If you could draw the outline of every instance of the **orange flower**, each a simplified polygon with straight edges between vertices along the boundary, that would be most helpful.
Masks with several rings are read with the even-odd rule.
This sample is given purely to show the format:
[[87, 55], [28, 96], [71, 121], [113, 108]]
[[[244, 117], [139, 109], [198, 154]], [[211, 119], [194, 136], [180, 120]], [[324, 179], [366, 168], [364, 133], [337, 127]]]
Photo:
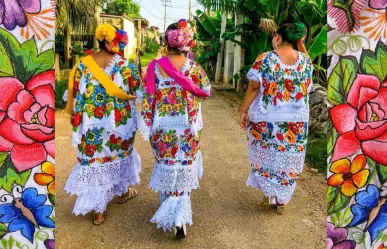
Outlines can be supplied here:
[[259, 170], [260, 168], [259, 164], [256, 164], [255, 167], [256, 170]]
[[263, 171], [265, 172], [262, 172], [263, 177], [268, 178], [269, 176], [268, 172], [267, 171]]
[[361, 154], [357, 156], [353, 159], [352, 163], [346, 158], [335, 161], [330, 168], [330, 170], [333, 174], [328, 179], [328, 185], [334, 187], [341, 186], [341, 193], [346, 196], [349, 197], [353, 196], [357, 191], [357, 189], [362, 188], [367, 182], [369, 174], [369, 169], [364, 169], [366, 165], [366, 160], [365, 156]]
[[304, 151], [304, 147], [301, 145], [299, 145], [298, 148], [299, 151], [302, 152]]
[[300, 84], [302, 89], [302, 92], [305, 96], [307, 94], [307, 90], [306, 85], [305, 83], [302, 83]]
[[387, 246], [383, 245], [385, 244], [380, 244], [382, 245], [379, 245], [377, 249], [387, 249]]
[[292, 178], [296, 178], [297, 176], [297, 174], [295, 173], [289, 173], [289, 176]]
[[285, 101], [289, 101], [290, 97], [290, 92], [286, 89], [285, 88], [284, 95], [284, 99]]
[[254, 136], [256, 140], [260, 141], [262, 138], [261, 134], [257, 131], [253, 129], [250, 131], [252, 132], [250, 133]]
[[42, 173], [37, 173], [34, 175], [34, 179], [36, 183], [43, 186], [47, 185], [48, 192], [53, 195], [55, 195], [55, 168], [54, 164], [48, 161], [46, 161], [41, 165], [41, 169]]
[[286, 140], [287, 139], [289, 143], [294, 144], [296, 141], [296, 135], [290, 130], [288, 130], [285, 134], [284, 136]]
[[277, 91], [277, 84], [274, 82], [270, 83], [270, 84], [268, 93], [272, 96], [276, 95]]
[[289, 182], [285, 179], [282, 179], [282, 184], [286, 186], [288, 186]]

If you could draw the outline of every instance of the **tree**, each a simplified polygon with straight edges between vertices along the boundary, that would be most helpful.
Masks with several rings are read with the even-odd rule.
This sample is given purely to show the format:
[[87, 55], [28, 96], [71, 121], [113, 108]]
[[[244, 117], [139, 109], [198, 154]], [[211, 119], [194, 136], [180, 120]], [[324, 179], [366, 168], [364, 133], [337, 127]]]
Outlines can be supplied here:
[[131, 0], [113, 0], [115, 1], [108, 2], [106, 5], [106, 9], [103, 10], [108, 14], [124, 14], [132, 18], [137, 18], [141, 17], [140, 12], [140, 6], [136, 3]]
[[68, 68], [69, 64], [70, 53], [71, 39], [71, 35], [74, 29], [78, 31], [85, 32], [94, 29], [98, 22], [99, 15], [97, 14], [100, 6], [100, 0], [56, 0], [56, 33], [63, 33], [64, 37], [64, 44], [65, 64]]

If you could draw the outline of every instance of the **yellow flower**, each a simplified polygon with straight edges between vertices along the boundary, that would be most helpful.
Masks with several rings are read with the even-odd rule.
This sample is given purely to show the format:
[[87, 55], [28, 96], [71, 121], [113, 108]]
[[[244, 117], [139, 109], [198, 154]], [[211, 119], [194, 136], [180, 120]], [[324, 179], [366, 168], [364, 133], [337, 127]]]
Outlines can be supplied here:
[[171, 151], [168, 149], [165, 154], [165, 157], [170, 158], [171, 158]]
[[360, 188], [364, 187], [367, 182], [369, 174], [369, 170], [365, 169], [366, 165], [366, 159], [364, 155], [360, 154], [353, 159], [352, 163], [346, 158], [335, 161], [330, 168], [330, 172], [335, 173], [329, 177], [327, 181], [328, 185], [334, 187], [340, 187], [341, 193], [345, 196], [350, 197], [354, 195]]
[[41, 169], [42, 173], [37, 173], [34, 175], [34, 179], [36, 183], [43, 186], [47, 185], [48, 192], [52, 195], [55, 195], [55, 168], [54, 164], [48, 161], [46, 161], [41, 165]]
[[79, 82], [81, 78], [81, 76], [78, 70], [77, 69], [75, 76], [75, 82]]
[[93, 112], [95, 108], [95, 106], [90, 104], [86, 106], [87, 111], [89, 112]]
[[109, 110], [113, 110], [114, 108], [114, 106], [112, 102], [108, 102], [106, 105], [106, 109]]
[[103, 158], [97, 158], [96, 160], [100, 163], [104, 163], [104, 162]]
[[119, 52], [119, 48], [117, 47], [113, 47], [112, 50], [113, 53], [115, 53]]
[[89, 98], [93, 92], [94, 90], [94, 86], [89, 86], [87, 89], [86, 97], [88, 97]]
[[126, 79], [130, 77], [132, 72], [131, 72], [130, 68], [126, 68], [124, 72], [123, 73], [124, 78]]
[[277, 84], [273, 82], [274, 83], [270, 83], [269, 89], [268, 93], [272, 96], [274, 96], [277, 92]]
[[167, 111], [167, 107], [168, 106], [164, 105], [162, 107], [162, 112], [166, 112]]
[[180, 110], [179, 109], [179, 105], [177, 104], [173, 106], [173, 110], [176, 111]]
[[180, 92], [179, 90], [175, 92], [177, 97], [181, 96], [182, 95], [181, 90]]
[[82, 141], [81, 144], [82, 148], [86, 148], [87, 145], [85, 141]]
[[167, 89], [163, 89], [162, 92], [163, 97], [164, 96], [168, 96], [169, 90]]
[[284, 99], [285, 101], [289, 101], [290, 97], [290, 93], [286, 88], [284, 94]]
[[108, 24], [100, 24], [97, 28], [95, 34], [98, 40], [102, 41], [105, 40], [108, 42], [110, 42], [114, 39], [116, 34], [116, 30], [112, 25]]
[[285, 139], [287, 139], [289, 143], [294, 144], [296, 141], [296, 136], [292, 131], [288, 130], [284, 136], [285, 136]]
[[113, 161], [117, 159], [117, 155], [115, 155], [111, 157], [112, 162]]
[[120, 113], [121, 113], [122, 116], [126, 116], [127, 114], [127, 110], [126, 109], [122, 109]]

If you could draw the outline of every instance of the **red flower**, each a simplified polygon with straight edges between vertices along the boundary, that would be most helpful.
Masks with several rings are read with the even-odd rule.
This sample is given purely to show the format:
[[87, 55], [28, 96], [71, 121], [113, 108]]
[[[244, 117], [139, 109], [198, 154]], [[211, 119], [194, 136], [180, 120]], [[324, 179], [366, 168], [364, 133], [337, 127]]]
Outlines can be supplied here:
[[298, 100], [302, 99], [304, 96], [302, 92], [300, 92], [296, 94], [295, 98]]
[[94, 116], [97, 118], [102, 118], [104, 115], [106, 110], [105, 107], [101, 106], [97, 107], [96, 107], [94, 111]]
[[123, 150], [128, 150], [130, 145], [130, 141], [128, 140], [124, 140], [121, 147], [122, 147]]
[[162, 99], [162, 92], [159, 90], [157, 93], [156, 99], [159, 101]]
[[127, 102], [125, 108], [126, 106], [126, 109], [130, 111], [131, 109], [131, 107], [130, 102]]
[[153, 118], [152, 117], [152, 113], [151, 112], [147, 112], [146, 114], [146, 118], [149, 119]]
[[72, 125], [76, 127], [80, 125], [81, 119], [82, 118], [81, 113], [76, 113], [74, 116], [73, 120], [72, 121]]
[[284, 84], [285, 88], [290, 92], [291, 92], [293, 91], [295, 87], [293, 81], [289, 79], [285, 79]]
[[116, 144], [118, 140], [118, 138], [116, 138], [114, 134], [110, 136], [110, 140], [109, 138], [111, 144]]
[[191, 78], [194, 83], [197, 84], [199, 80], [197, 76], [196, 75], [192, 75]]
[[110, 161], [110, 158], [107, 156], [103, 158], [104, 162], [106, 163]]
[[88, 49], [90, 50], [86, 50], [84, 53], [86, 56], [93, 55], [94, 51], [93, 53], [93, 49]]
[[187, 71], [189, 70], [185, 71], [185, 76], [188, 76], [189, 75], [189, 71]]
[[74, 88], [73, 89], [74, 93], [77, 93], [79, 90], [79, 81], [74, 81]]
[[156, 141], [160, 138], [160, 135], [159, 134], [155, 134], [153, 137], [153, 140]]
[[187, 23], [182, 21], [178, 23], [178, 25], [179, 29], [186, 28], [187, 27]]
[[289, 131], [290, 130], [295, 134], [297, 134], [299, 130], [298, 129], [297, 124], [292, 122], [289, 122], [288, 127]]
[[0, 93], [0, 152], [10, 152], [11, 158], [16, 168], [20, 172], [32, 168], [47, 160], [47, 154], [55, 159], [55, 153], [54, 140], [55, 136], [54, 129], [55, 113], [54, 109], [55, 103], [54, 83], [55, 75], [54, 70], [50, 70], [33, 77], [24, 85], [17, 79], [13, 77], [4, 77], [0, 78], [0, 89], [4, 89]]
[[120, 66], [124, 65], [125, 62], [121, 60], [121, 61], [118, 62], [118, 66]]
[[86, 155], [89, 156], [93, 156], [96, 150], [96, 146], [94, 145], [88, 145], [86, 148]]
[[115, 116], [115, 121], [116, 123], [120, 122], [120, 121], [122, 117], [121, 112], [120, 114], [120, 110], [116, 109], [114, 110]]
[[276, 136], [279, 141], [283, 141], [284, 139], [284, 138], [283, 134], [279, 133], [277, 133]]
[[358, 74], [351, 88], [347, 98], [347, 103], [340, 104], [333, 107], [329, 111], [333, 125], [339, 134], [333, 153], [331, 161], [335, 161], [353, 155], [361, 149], [366, 156], [383, 165], [387, 165], [387, 158], [386, 154], [387, 150], [387, 82], [381, 84], [376, 76]]
[[270, 85], [268, 84], [267, 84], [264, 90], [264, 93], [262, 94], [267, 95], [268, 94]]
[[176, 146], [172, 148], [171, 153], [173, 157], [175, 157], [178, 150], [178, 147]]
[[277, 92], [276, 98], [281, 99], [283, 98], [283, 96], [281, 92]]

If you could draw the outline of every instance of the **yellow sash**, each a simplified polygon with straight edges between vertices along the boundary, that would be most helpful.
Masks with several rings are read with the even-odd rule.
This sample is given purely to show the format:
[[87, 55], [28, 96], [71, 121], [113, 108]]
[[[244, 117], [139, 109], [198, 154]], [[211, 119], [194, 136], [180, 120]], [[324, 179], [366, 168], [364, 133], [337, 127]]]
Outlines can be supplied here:
[[[94, 60], [91, 56], [87, 56], [81, 60], [90, 71], [96, 80], [105, 88], [107, 93], [120, 99], [127, 100], [131, 100], [136, 98], [136, 96], [130, 95], [126, 93], [115, 84], [110, 78], [99, 66]], [[66, 112], [71, 115], [73, 114], [73, 100], [74, 98], [73, 94], [74, 80], [77, 68], [79, 64], [78, 62], [77, 64], [71, 71], [69, 80], [68, 85], [68, 97], [67, 101]]]

